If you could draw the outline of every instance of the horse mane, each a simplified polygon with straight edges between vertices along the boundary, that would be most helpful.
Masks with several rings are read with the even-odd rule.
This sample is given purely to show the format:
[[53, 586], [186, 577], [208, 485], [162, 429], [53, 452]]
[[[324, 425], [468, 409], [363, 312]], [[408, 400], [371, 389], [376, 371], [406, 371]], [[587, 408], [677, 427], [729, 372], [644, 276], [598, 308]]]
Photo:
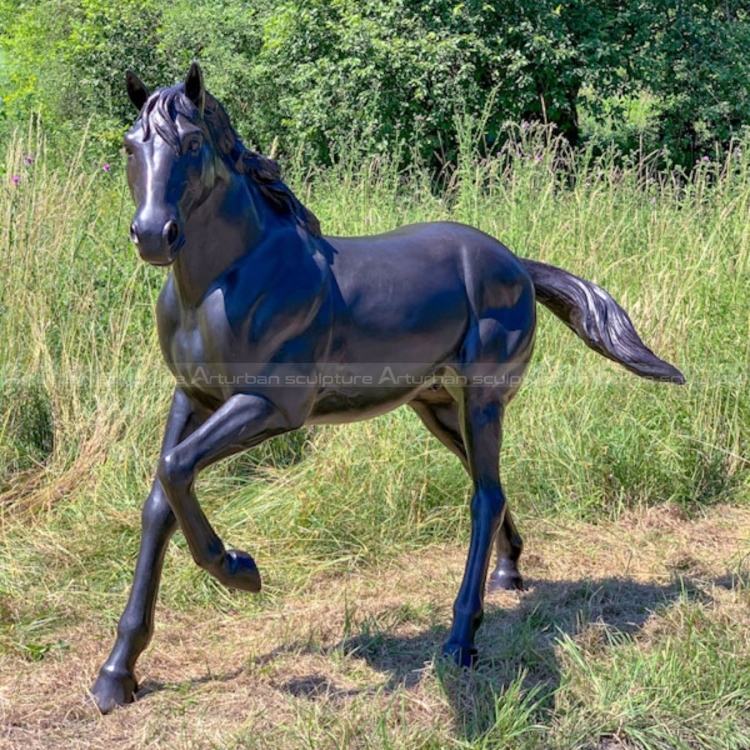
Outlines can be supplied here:
[[[276, 161], [259, 153], [246, 148], [231, 124], [225, 109], [218, 100], [206, 91], [203, 120], [206, 125], [210, 138], [225, 161], [235, 172], [243, 175], [255, 184], [264, 198], [279, 212], [288, 214], [301, 226], [316, 238], [322, 235], [319, 221], [313, 212], [301, 203], [294, 193], [281, 179], [281, 169]], [[144, 105], [138, 119], [142, 122], [145, 139], [149, 137], [151, 126], [174, 150], [179, 151], [179, 143], [174, 123], [177, 115], [182, 115], [200, 127], [202, 123], [198, 109], [185, 94], [183, 83], [155, 92]]]

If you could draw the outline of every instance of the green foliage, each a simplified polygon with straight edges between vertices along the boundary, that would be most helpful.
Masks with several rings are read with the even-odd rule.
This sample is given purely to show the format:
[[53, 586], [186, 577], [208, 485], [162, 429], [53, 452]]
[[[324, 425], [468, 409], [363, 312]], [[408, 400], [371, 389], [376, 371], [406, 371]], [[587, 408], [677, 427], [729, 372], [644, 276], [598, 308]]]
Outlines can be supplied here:
[[135, 66], [146, 75], [157, 75], [160, 71], [152, 43], [154, 31], [160, 17], [159, 3], [155, 0], [42, 0], [32, 3], [5, 0], [0, 7], [5, 30], [2, 37], [11, 85], [4, 99], [11, 114], [26, 116], [29, 109], [40, 112], [45, 121], [63, 128], [78, 129], [91, 117], [96, 121], [95, 133], [107, 143], [119, 141], [123, 123], [130, 113], [125, 107], [122, 81], [124, 68]]
[[569, 64], [572, 54], [560, 16], [553, 12], [553, 3], [448, 3], [443, 0], [425, 2], [368, 0], [364, 2], [313, 0], [300, 9], [295, 1], [278, 2], [264, 24], [264, 44], [254, 67], [264, 105], [260, 129], [267, 140], [274, 132], [290, 143], [302, 140], [318, 159], [330, 160], [332, 150], [343, 144], [371, 153], [392, 152], [404, 143], [418, 143], [424, 157], [436, 153], [453, 160], [458, 146], [455, 119], [458, 110], [478, 117], [491, 96], [495, 105], [487, 121], [487, 141], [494, 142], [502, 122], [540, 109], [540, 97], [545, 99], [550, 115], [562, 123], [570, 117], [567, 95]]
[[78, 130], [91, 118], [93, 132], [104, 148], [113, 149], [132, 114], [122, 83], [124, 70], [130, 66], [152, 87], [179, 80], [192, 58], [203, 62], [209, 88], [227, 106], [243, 139], [266, 150], [275, 140], [286, 153], [302, 149], [308, 159], [330, 163], [342, 148], [367, 154], [400, 153], [402, 160], [415, 152], [433, 163], [455, 159], [460, 144], [456, 116], [486, 114], [484, 139], [489, 150], [496, 146], [504, 121], [543, 120], [554, 123], [573, 145], [587, 139], [603, 147], [612, 142], [625, 150], [667, 148], [671, 160], [686, 165], [736, 136], [750, 123], [750, 56], [750, 15], [741, 0], [708, 3], [654, 0], [613, 3], [602, 0], [483, 1], [425, 0], [259, 0], [251, 4], [240, 0], [37, 0], [0, 0], [0, 79], [3, 83], [2, 110], [12, 122], [40, 111], [49, 129]]
[[580, 103], [586, 123], [581, 132], [598, 140], [614, 142], [625, 150], [666, 148], [674, 161], [690, 166], [696, 158], [713, 152], [717, 142], [726, 145], [750, 123], [750, 97], [748, 93], [750, 61], [746, 52], [750, 43], [750, 10], [742, 0], [703, 3], [674, 0], [652, 0], [644, 3], [580, 3], [576, 25], [583, 34], [575, 45], [587, 60], [586, 86]]
[[157, 44], [164, 67], [156, 77], [142, 79], [152, 88], [183, 79], [191, 62], [196, 59], [201, 60], [210, 92], [229, 107], [235, 128], [246, 138], [255, 143], [249, 126], [256, 118], [260, 103], [250, 75], [253, 60], [262, 48], [262, 29], [259, 19], [259, 3], [250, 4], [242, 0], [177, 0], [164, 6]]
[[661, 137], [678, 154], [699, 155], [712, 152], [715, 140], [726, 143], [732, 135], [737, 135], [743, 125], [750, 125], [750, 58], [746, 52], [750, 47], [750, 8], [741, 0], [730, 0], [726, 2], [684, 3], [661, 0], [653, 17], [656, 53], [650, 65], [643, 65], [643, 82], [664, 102], [660, 120]]
[[200, 57], [214, 75], [209, 79], [213, 93], [232, 104], [239, 113], [246, 109], [242, 70], [247, 59], [256, 51], [259, 40], [254, 14], [239, 0], [165, 3], [161, 0], [46, 0], [34, 3], [0, 0], [0, 28], [6, 29], [0, 38], [0, 45], [11, 63], [6, 63], [9, 85], [4, 97], [5, 106], [15, 119], [26, 117], [29, 110], [40, 112], [48, 128], [79, 128], [91, 119], [95, 136], [105, 149], [114, 150], [119, 145], [124, 126], [134, 118], [124, 87], [124, 71], [128, 68], [135, 70], [151, 88], [171, 83], [183, 75], [191, 60]]

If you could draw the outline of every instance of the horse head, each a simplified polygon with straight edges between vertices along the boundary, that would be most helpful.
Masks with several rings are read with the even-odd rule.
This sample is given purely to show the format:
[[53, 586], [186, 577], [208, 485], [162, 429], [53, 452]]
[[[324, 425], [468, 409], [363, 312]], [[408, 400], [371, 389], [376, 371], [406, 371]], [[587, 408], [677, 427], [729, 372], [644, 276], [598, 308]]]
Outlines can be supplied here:
[[139, 115], [133, 127], [123, 136], [127, 155], [127, 181], [137, 210], [130, 228], [130, 237], [144, 260], [154, 265], [164, 266], [172, 263], [185, 242], [185, 225], [192, 212], [203, 202], [215, 185], [217, 178], [217, 162], [210, 130], [205, 120], [206, 92], [200, 67], [194, 61], [183, 83], [151, 93], [133, 72], [126, 73], [127, 92]]

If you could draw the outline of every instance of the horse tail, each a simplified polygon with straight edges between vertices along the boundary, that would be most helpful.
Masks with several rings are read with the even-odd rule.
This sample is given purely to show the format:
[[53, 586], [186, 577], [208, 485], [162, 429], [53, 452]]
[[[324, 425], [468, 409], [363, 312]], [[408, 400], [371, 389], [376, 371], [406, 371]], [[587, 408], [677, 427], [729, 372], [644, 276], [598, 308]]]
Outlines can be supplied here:
[[549, 309], [583, 340], [591, 348], [603, 356], [620, 364], [632, 372], [644, 378], [681, 384], [685, 382], [684, 376], [677, 368], [656, 356], [642, 341], [627, 314], [605, 290], [594, 284], [556, 267], [531, 260], [520, 258], [535, 285], [536, 299]]

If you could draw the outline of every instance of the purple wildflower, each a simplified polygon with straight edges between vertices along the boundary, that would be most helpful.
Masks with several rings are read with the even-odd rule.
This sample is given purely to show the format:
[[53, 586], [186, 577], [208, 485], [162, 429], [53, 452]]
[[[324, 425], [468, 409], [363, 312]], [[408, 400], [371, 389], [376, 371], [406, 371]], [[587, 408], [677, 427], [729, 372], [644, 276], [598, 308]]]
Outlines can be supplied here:
[[703, 156], [702, 159], [703, 162], [708, 162], [710, 161], [710, 157], [706, 155], [707, 156]]
[[521, 124], [522, 129], [524, 129], [525, 130], [530, 128], [530, 122], [525, 120], [523, 120]]
[[14, 184], [18, 184], [19, 183], [21, 178], [20, 177], [19, 175], [13, 175], [12, 180], [12, 181]]
[[102, 168], [105, 172], [109, 172], [111, 168], [111, 166], [109, 163], [105, 163]]
[[33, 164], [35, 160], [31, 157], [30, 156], [26, 156], [24, 159], [25, 163], [28, 165], [29, 165]]

